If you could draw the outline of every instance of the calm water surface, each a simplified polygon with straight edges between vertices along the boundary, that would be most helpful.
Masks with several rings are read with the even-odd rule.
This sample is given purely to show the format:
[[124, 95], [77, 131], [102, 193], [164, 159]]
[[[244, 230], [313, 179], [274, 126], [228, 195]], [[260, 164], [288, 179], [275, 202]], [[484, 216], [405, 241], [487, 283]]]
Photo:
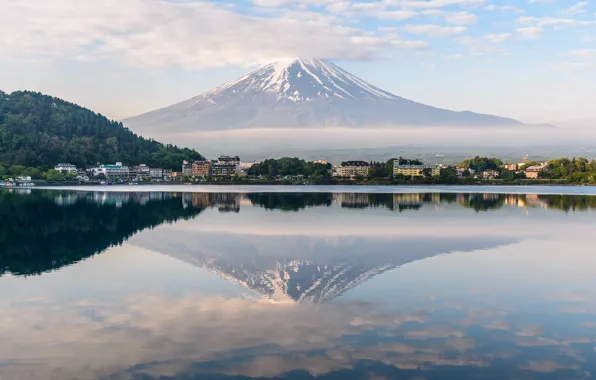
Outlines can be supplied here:
[[257, 193], [105, 192], [91, 191], [1, 190], [0, 195], [0, 379], [388, 379], [588, 379], [596, 374], [596, 196], [582, 195], [450, 193]]

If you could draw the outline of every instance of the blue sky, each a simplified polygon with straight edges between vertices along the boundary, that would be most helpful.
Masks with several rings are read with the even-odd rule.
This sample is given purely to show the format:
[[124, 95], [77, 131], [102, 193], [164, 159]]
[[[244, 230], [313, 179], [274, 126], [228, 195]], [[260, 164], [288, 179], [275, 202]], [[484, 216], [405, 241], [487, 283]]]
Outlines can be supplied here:
[[123, 118], [181, 101], [232, 79], [261, 64], [296, 56], [327, 58], [366, 80], [398, 95], [432, 105], [458, 110], [466, 109], [517, 118], [527, 122], [584, 123], [596, 120], [596, 7], [591, 1], [558, 0], [503, 1], [499, 0], [278, 0], [213, 1], [102, 0], [0, 0], [0, 23], [5, 31], [0, 38], [0, 88], [6, 91], [29, 89], [45, 92], [84, 105], [113, 118]]

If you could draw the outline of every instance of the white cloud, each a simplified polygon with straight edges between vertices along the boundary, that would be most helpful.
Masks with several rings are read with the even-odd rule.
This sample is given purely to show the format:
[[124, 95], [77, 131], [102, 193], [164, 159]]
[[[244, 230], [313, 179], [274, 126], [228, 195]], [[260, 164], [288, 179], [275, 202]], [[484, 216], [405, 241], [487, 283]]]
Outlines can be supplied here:
[[589, 1], [581, 1], [568, 8], [563, 11], [564, 14], [569, 15], [575, 15], [582, 14], [586, 12], [584, 8], [585, 8], [589, 5]]
[[[222, 4], [202, 2], [168, 2], [156, 0], [113, 0], [91, 1], [61, 0], [24, 0], [20, 1], [0, 0], [0, 23], [7, 32], [0, 41], [0, 58], [60, 58], [90, 61], [101, 59], [121, 59], [133, 66], [158, 67], [177, 65], [189, 68], [199, 68], [232, 65], [250, 65], [293, 56], [311, 56], [348, 59], [371, 59], [390, 49], [418, 48], [426, 45], [420, 41], [406, 41], [385, 35], [343, 25], [333, 16], [312, 12], [299, 11], [285, 12], [275, 17], [259, 17], [240, 14]], [[288, 2], [281, 0], [259, 0], [262, 5]], [[329, 1], [309, 0], [310, 4], [324, 5]]]
[[514, 6], [499, 6], [492, 4], [483, 8], [483, 10], [488, 11], [499, 11], [517, 13], [524, 13], [524, 10], [521, 9]]
[[488, 34], [484, 35], [484, 38], [494, 43], [502, 43], [510, 39], [512, 35], [510, 34], [512, 33], [502, 33], [498, 34]]
[[414, 17], [416, 14], [416, 12], [404, 10], [397, 10], [393, 11], [385, 11], [378, 14], [378, 17], [382, 19], [388, 19], [401, 21], [404, 20]]
[[466, 31], [466, 27], [460, 26], [444, 26], [427, 24], [421, 25], [414, 25], [408, 24], [403, 27], [406, 31], [412, 34], [422, 34], [435, 37], [442, 36], [448, 36], [462, 33]]
[[568, 55], [575, 56], [587, 56], [591, 55], [596, 54], [596, 49], [581, 49], [579, 50], [573, 50], [567, 53]]
[[523, 37], [532, 39], [536, 39], [540, 37], [543, 31], [544, 30], [540, 27], [536, 26], [531, 26], [533, 27], [529, 27], [517, 28], [516, 31], [523, 36]]
[[527, 24], [534, 24], [539, 27], [548, 26], [567, 26], [571, 27], [596, 25], [596, 21], [581, 20], [577, 20], [568, 18], [544, 17], [521, 17], [517, 19], [517, 22]]
[[443, 56], [443, 58], [444, 60], [449, 61], [460, 60], [464, 58], [465, 57], [461, 54], [450, 54], [452, 55], [447, 55]]
[[386, 0], [389, 4], [406, 8], [432, 9], [437, 8], [441, 8], [449, 6], [459, 6], [463, 7], [470, 6], [476, 6], [485, 2], [484, 0]]
[[490, 54], [497, 54], [504, 55], [508, 52], [504, 49], [495, 47], [493, 44], [487, 43], [487, 40], [492, 40], [486, 36], [483, 38], [473, 38], [468, 36], [464, 36], [456, 39], [456, 43], [457, 42], [467, 47], [470, 55], [475, 56], [482, 56]]
[[476, 15], [468, 12], [456, 12], [452, 13], [445, 13], [444, 18], [447, 23], [459, 25], [466, 25], [475, 24], [477, 20]]
[[441, 16], [445, 14], [445, 11], [438, 9], [429, 9], [420, 12], [421, 15], [432, 16]]

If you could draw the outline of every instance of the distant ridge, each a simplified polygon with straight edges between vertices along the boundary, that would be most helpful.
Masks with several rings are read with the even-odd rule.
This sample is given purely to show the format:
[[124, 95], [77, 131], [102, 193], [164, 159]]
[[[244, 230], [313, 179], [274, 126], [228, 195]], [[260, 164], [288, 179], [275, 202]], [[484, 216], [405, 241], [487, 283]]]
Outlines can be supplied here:
[[434, 126], [525, 126], [521, 122], [512, 119], [466, 111], [456, 112], [429, 106], [400, 97], [379, 88], [353, 75], [327, 60], [296, 58], [285, 62], [277, 62], [266, 65], [243, 76], [193, 98], [174, 105], [124, 120], [125, 125], [139, 132], [188, 132], [204, 130], [224, 130], [254, 128], [293, 128], [338, 127], [365, 128], [370, 127]]

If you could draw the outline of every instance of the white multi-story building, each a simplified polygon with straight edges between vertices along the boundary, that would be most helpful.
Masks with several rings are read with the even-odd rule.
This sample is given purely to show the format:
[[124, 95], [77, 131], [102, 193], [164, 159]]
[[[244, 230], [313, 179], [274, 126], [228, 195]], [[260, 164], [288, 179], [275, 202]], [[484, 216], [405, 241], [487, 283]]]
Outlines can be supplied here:
[[112, 165], [100, 165], [99, 167], [93, 168], [91, 170], [93, 176], [96, 177], [102, 174], [107, 177], [112, 178], [121, 178], [128, 177], [130, 172], [128, 166], [124, 166], [121, 162], [117, 162], [116, 164]]
[[68, 163], [60, 163], [56, 165], [54, 169], [63, 173], [71, 173], [76, 174], [77, 172], [77, 168], [75, 165]]
[[150, 168], [150, 177], [153, 179], [163, 179], [163, 172], [164, 172], [162, 168]]
[[366, 162], [362, 161], [348, 161], [346, 162], [342, 162], [341, 166], [338, 167], [337, 170], [338, 175], [342, 177], [348, 177], [367, 176], [370, 168], [370, 164]]

